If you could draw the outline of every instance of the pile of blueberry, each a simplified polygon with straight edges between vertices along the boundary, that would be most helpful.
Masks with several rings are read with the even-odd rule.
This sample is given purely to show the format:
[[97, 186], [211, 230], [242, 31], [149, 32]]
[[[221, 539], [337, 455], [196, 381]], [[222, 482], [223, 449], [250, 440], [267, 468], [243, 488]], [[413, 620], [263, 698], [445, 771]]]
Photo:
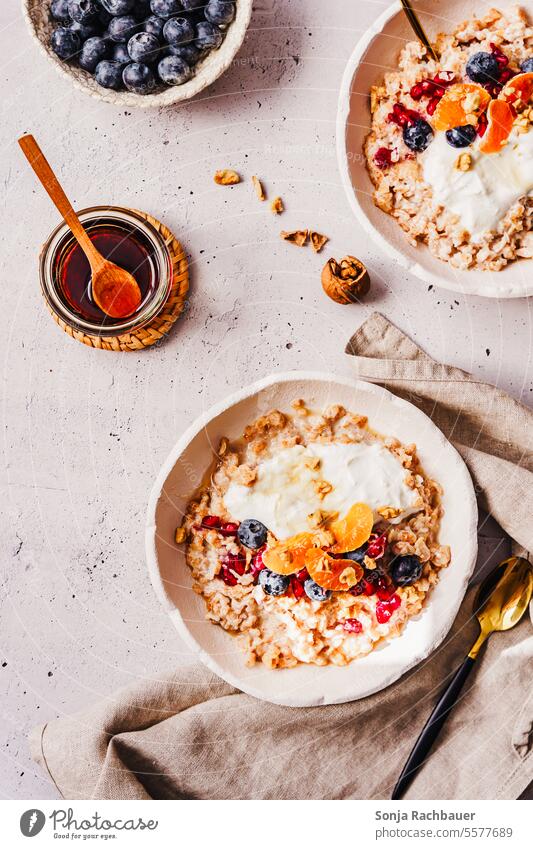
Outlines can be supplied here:
[[207, 53], [221, 46], [228, 25], [233, 21], [236, 12], [234, 0], [52, 0], [50, 7], [51, 17], [60, 24], [53, 30], [50, 41], [52, 49], [63, 61], [75, 61], [84, 70], [94, 75], [96, 82], [104, 88], [116, 90], [126, 89], [137, 94], [149, 94], [162, 83], [169, 86], [183, 84], [193, 76], [195, 66]]

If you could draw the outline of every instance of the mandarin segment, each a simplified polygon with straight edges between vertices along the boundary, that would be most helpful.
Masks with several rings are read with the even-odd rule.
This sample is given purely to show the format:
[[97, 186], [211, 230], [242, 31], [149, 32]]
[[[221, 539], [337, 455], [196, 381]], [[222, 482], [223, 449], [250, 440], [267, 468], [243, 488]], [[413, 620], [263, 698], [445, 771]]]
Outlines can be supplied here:
[[498, 98], [519, 106], [521, 102], [524, 106], [528, 105], [533, 95], [533, 73], [523, 73], [514, 77], [507, 82]]
[[363, 575], [364, 571], [360, 564], [347, 560], [333, 558], [325, 551], [315, 548], [307, 551], [305, 558], [305, 565], [311, 577], [319, 586], [332, 591], [347, 591], [357, 583]]
[[439, 131], [445, 131], [474, 122], [486, 109], [491, 100], [490, 94], [481, 86], [474, 84], [454, 84], [448, 88], [438, 104], [433, 117], [433, 127]]
[[373, 526], [373, 512], [369, 505], [362, 503], [354, 503], [344, 518], [331, 524], [330, 528], [335, 537], [336, 542], [331, 551], [336, 554], [354, 550], [358, 548], [362, 545], [369, 539]]
[[262, 555], [264, 564], [269, 570], [282, 575], [290, 575], [295, 573], [303, 568], [306, 553], [309, 549], [313, 549], [322, 544], [324, 540], [322, 535], [308, 532], [300, 533], [269, 548]]
[[505, 145], [513, 127], [515, 116], [510, 104], [504, 100], [495, 100], [490, 103], [487, 113], [488, 121], [488, 126], [479, 146], [479, 150], [486, 154], [491, 154], [500, 152]]

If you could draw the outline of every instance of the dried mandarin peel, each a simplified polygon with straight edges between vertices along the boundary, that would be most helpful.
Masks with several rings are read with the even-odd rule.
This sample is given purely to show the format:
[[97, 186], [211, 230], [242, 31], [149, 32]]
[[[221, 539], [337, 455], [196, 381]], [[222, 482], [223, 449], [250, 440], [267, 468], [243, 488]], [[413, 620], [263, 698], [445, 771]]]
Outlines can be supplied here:
[[512, 108], [508, 102], [504, 100], [493, 100], [489, 105], [487, 112], [488, 122], [488, 126], [479, 146], [479, 150], [486, 154], [498, 153], [503, 149], [512, 130], [515, 118], [515, 114]]
[[320, 549], [310, 549], [306, 555], [304, 564], [313, 580], [323, 588], [335, 591], [347, 591], [363, 577], [364, 571], [360, 564], [347, 560], [333, 558], [326, 552]]
[[454, 84], [448, 88], [438, 104], [433, 117], [433, 127], [438, 131], [444, 131], [475, 122], [486, 109], [491, 101], [491, 95], [482, 87], [475, 84]]

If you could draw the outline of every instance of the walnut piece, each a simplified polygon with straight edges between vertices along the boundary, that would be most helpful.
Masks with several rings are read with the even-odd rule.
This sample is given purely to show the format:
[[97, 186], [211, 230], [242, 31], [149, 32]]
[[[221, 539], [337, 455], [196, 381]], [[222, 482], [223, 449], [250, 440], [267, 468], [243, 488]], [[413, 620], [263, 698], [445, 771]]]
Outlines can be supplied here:
[[220, 440], [219, 445], [217, 451], [217, 453], [219, 457], [223, 457], [227, 452], [229, 446], [229, 442], [227, 438], [223, 436]]
[[175, 535], [175, 541], [177, 544], [181, 544], [185, 542], [187, 538], [187, 532], [185, 527], [181, 526], [176, 528]]
[[329, 241], [329, 237], [326, 236], [315, 231], [309, 231], [309, 236], [314, 253], [319, 253], [327, 242]]
[[226, 169], [216, 171], [214, 178], [215, 183], [219, 185], [233, 185], [238, 184], [241, 180], [239, 174], [235, 171]]
[[306, 243], [308, 239], [308, 230], [299, 230], [297, 231], [281, 231], [280, 235], [282, 239], [290, 242], [295, 244], [300, 247], [303, 247]]
[[472, 163], [472, 159], [471, 155], [467, 153], [462, 153], [458, 158], [455, 163], [454, 168], [462, 172], [467, 172], [471, 169]]
[[333, 490], [332, 484], [327, 481], [323, 480], [319, 480], [313, 482], [314, 489], [320, 500], [323, 500], [329, 492]]
[[329, 259], [322, 271], [322, 285], [325, 292], [332, 300], [343, 305], [356, 302], [370, 290], [370, 278], [364, 263], [352, 256], [346, 256], [339, 262], [333, 258]]
[[263, 186], [261, 182], [257, 176], [252, 176], [252, 183], [257, 196], [260, 201], [264, 201], [266, 199], [266, 195]]
[[272, 212], [276, 214], [281, 214], [284, 210], [284, 205], [281, 197], [277, 197], [272, 201], [271, 208]]

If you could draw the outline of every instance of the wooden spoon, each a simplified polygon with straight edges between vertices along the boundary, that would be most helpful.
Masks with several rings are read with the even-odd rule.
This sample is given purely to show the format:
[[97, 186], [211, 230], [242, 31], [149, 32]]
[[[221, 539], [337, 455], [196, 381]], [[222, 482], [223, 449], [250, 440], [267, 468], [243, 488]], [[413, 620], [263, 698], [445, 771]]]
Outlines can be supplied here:
[[49, 196], [69, 227], [88, 260], [91, 270], [91, 282], [93, 299], [99, 308], [111, 318], [124, 318], [134, 313], [140, 305], [142, 298], [138, 284], [131, 274], [103, 257], [94, 245], [65, 194], [49, 164], [36, 141], [32, 135], [25, 135], [18, 140], [21, 148], [27, 159]]

